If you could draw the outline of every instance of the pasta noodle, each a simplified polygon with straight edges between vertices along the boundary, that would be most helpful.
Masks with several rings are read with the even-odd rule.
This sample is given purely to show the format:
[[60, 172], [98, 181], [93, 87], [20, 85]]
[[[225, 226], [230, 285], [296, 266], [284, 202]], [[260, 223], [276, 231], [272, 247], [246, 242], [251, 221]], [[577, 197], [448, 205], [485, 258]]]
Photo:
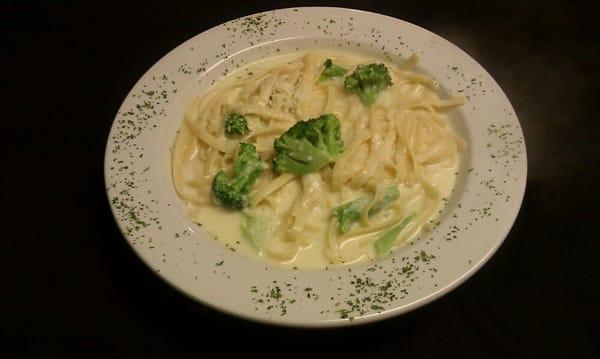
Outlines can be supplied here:
[[[392, 85], [381, 92], [376, 102], [369, 107], [362, 104], [358, 96], [344, 89], [344, 76], [325, 81], [317, 81], [327, 58], [351, 72], [359, 65], [383, 61], [340, 52], [312, 51], [276, 57], [235, 71], [202, 95], [191, 100], [175, 143], [172, 161], [172, 174], [175, 189], [188, 208], [190, 217], [230, 243], [240, 243], [242, 236], [236, 227], [240, 220], [240, 212], [220, 208], [211, 195], [212, 179], [219, 170], [230, 171], [240, 141], [254, 144], [261, 158], [270, 163], [274, 156], [273, 141], [297, 122], [329, 113], [334, 115], [340, 120], [345, 149], [332, 164], [316, 172], [301, 176], [289, 173], [275, 174], [271, 165], [259, 178], [252, 193], [251, 207], [244, 211], [263, 218], [268, 224], [267, 236], [259, 249], [247, 247], [245, 251], [263, 259], [291, 266], [310, 267], [354, 262], [374, 257], [373, 244], [379, 236], [397, 225], [411, 213], [416, 214], [396, 238], [395, 247], [400, 247], [414, 239], [433, 222], [453, 188], [455, 172], [460, 160], [460, 152], [467, 144], [452, 131], [445, 111], [466, 101], [464, 97], [441, 99], [437, 96], [438, 83], [428, 76], [413, 72], [419, 58], [414, 54], [399, 65], [383, 62], [390, 71]], [[342, 234], [332, 208], [364, 196], [370, 196], [349, 231]], [[232, 113], [243, 115], [248, 120], [249, 132], [238, 138], [225, 137], [223, 119]], [[378, 206], [390, 188], [398, 189], [399, 197], [381, 210]]]

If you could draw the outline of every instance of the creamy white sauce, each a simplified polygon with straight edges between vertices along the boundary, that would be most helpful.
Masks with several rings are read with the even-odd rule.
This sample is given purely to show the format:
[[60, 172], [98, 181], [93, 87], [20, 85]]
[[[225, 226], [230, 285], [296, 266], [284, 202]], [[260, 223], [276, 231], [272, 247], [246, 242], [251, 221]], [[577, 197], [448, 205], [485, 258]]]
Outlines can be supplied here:
[[[198, 207], [193, 205], [188, 205], [188, 216], [197, 223], [201, 223], [203, 228], [212, 234], [216, 235], [218, 239], [237, 251], [249, 257], [270, 263], [274, 263], [272, 259], [260, 252], [248, 241], [241, 235], [241, 216], [239, 212], [230, 210], [215, 206]], [[287, 268], [321, 269], [335, 265], [323, 254], [325, 247], [326, 236], [330, 214], [325, 208], [320, 208], [311, 219], [311, 224], [322, 229], [311, 234], [313, 241], [309, 246], [301, 248], [294, 259], [279, 264]], [[432, 183], [445, 198], [449, 197], [455, 184], [455, 168], [437, 168]], [[366, 253], [352, 262], [343, 263], [348, 264], [376, 258], [372, 242], [368, 241], [360, 248]], [[285, 195], [281, 196], [281, 206], [288, 209], [291, 205], [292, 194], [298, 188], [285, 188]], [[407, 213], [418, 212], [423, 204], [424, 197], [422, 196], [405, 207]], [[401, 184], [399, 202], [405, 200], [418, 191], [418, 188], [407, 188]], [[359, 239], [367, 240], [381, 235], [381, 234], [356, 238], [346, 246], [359, 246]], [[441, 201], [440, 205], [435, 210], [435, 214], [430, 220], [435, 220], [443, 209], [445, 201]], [[279, 220], [274, 217], [270, 217], [271, 225]], [[270, 211], [263, 210], [264, 216], [269, 216]], [[409, 242], [417, 238], [409, 238]], [[385, 216], [385, 212], [380, 215]], [[268, 234], [272, 236], [272, 231]]]
[[[320, 269], [334, 265], [325, 254], [327, 243], [327, 234], [332, 216], [331, 208], [347, 201], [361, 197], [366, 193], [362, 190], [346, 189], [343, 201], [338, 193], [334, 193], [316, 182], [309, 190], [315, 192], [314, 203], [308, 204], [312, 208], [305, 221], [306, 225], [300, 229], [303, 243], [294, 258], [283, 261], [275, 261], [262, 250], [257, 250], [241, 233], [241, 212], [222, 208], [212, 204], [200, 206], [190, 202], [186, 204], [189, 218], [235, 251], [255, 259], [291, 268]], [[275, 240], [282, 234], [273, 230], [279, 226], [285, 230], [291, 229], [281, 222], [286, 220], [286, 214], [294, 204], [295, 195], [301, 188], [299, 183], [292, 182], [274, 195], [270, 200], [276, 202], [276, 211], [263, 203], [253, 211], [266, 220], [268, 225], [267, 240]], [[398, 213], [392, 210], [393, 206], [402, 208], [403, 213], [421, 213], [426, 197], [420, 184], [409, 187], [399, 185], [400, 197], [390, 208], [382, 211], [373, 222], [379, 223]], [[350, 259], [340, 264], [348, 264], [376, 258], [373, 241], [383, 235], [385, 231], [354, 238], [341, 246], [340, 251], [346, 253]], [[225, 88], [251, 74], [263, 72], [273, 67], [296, 59], [303, 54], [292, 54], [261, 61], [235, 71], [215, 86]], [[428, 180], [439, 192], [441, 198], [449, 198], [454, 187], [457, 168], [457, 164], [449, 168], [434, 166], [428, 168]], [[336, 98], [337, 103], [331, 106], [343, 122], [343, 113], [350, 106], [358, 106], [354, 95], [340, 92]], [[335, 63], [341, 65], [360, 62], [365, 63], [374, 61], [359, 55], [330, 52], [329, 56], [335, 58]], [[318, 116], [314, 109], [324, 107], [325, 96], [320, 89], [321, 93], [310, 94], [314, 104], [303, 109], [306, 118]], [[196, 151], [191, 151], [189, 155], [190, 163], [182, 171], [186, 179], [194, 178], [195, 174], [201, 172]], [[427, 221], [433, 222], [442, 210], [446, 201], [440, 200]], [[247, 116], [252, 130], [260, 129], [258, 120], [252, 116]], [[397, 245], [402, 246], [423, 234], [421, 230]], [[382, 93], [380, 101], [386, 102], [394, 100], [389, 93]], [[384, 138], [374, 140], [375, 145], [382, 145]], [[195, 141], [195, 137], [189, 135], [187, 141]], [[359, 228], [361, 223], [355, 223], [353, 228]], [[343, 133], [347, 131], [342, 122]], [[193, 147], [193, 143], [189, 142], [188, 146]]]

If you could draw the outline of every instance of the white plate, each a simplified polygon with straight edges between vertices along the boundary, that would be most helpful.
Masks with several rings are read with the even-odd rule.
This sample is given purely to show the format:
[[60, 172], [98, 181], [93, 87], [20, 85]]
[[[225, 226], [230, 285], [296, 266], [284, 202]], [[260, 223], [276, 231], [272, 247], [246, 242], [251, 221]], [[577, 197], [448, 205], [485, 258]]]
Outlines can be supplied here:
[[[215, 308], [250, 319], [272, 323], [302, 326], [334, 326], [370, 322], [409, 311], [440, 297], [467, 279], [486, 262], [504, 240], [519, 210], [526, 182], [526, 156], [523, 135], [512, 106], [493, 78], [474, 60], [461, 50], [441, 37], [410, 23], [378, 14], [340, 8], [309, 7], [265, 12], [234, 20], [208, 30], [183, 43], [155, 64], [138, 82], [125, 99], [112, 126], [105, 156], [105, 181], [114, 216], [125, 237], [139, 257], [160, 276], [187, 295]], [[287, 270], [253, 261], [228, 249], [201, 228], [187, 219], [172, 184], [170, 172], [170, 151], [187, 102], [239, 64], [282, 53], [322, 47], [364, 51], [380, 56], [420, 54], [419, 69], [437, 79], [446, 95], [463, 94], [468, 96], [468, 103], [450, 114], [454, 128], [468, 143], [454, 192], [438, 226], [413, 244], [382, 260], [355, 266], [324, 271]]]

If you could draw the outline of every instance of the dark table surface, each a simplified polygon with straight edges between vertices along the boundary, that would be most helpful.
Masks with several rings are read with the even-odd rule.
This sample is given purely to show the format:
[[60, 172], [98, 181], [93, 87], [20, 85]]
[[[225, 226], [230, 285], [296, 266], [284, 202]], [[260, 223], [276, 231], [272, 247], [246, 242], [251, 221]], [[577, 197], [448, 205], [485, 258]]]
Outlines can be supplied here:
[[487, 265], [461, 287], [429, 305], [405, 315], [374, 324], [345, 329], [303, 330], [258, 325], [216, 312], [194, 302], [169, 287], [142, 264], [123, 239], [111, 215], [103, 186], [103, 152], [109, 129], [119, 105], [135, 82], [152, 64], [183, 41], [221, 22], [259, 11], [316, 2], [192, 2], [180, 5], [172, 1], [132, 4], [41, 2], [24, 1], [4, 1], [0, 7], [2, 86], [5, 91], [0, 129], [3, 152], [1, 183], [4, 209], [1, 260], [0, 351], [16, 357], [74, 355], [85, 357], [202, 357], [209, 353], [226, 354], [241, 349], [248, 354], [305, 353], [316, 356], [327, 353], [357, 357], [418, 357], [559, 356], [598, 357], [599, 322], [598, 213], [599, 120], [597, 16], [591, 6], [567, 1], [371, 1], [321, 2], [325, 4], [365, 9], [407, 20], [441, 35], [468, 52], [490, 72], [512, 101], [524, 129], [529, 163], [527, 188], [521, 212], [508, 238]]

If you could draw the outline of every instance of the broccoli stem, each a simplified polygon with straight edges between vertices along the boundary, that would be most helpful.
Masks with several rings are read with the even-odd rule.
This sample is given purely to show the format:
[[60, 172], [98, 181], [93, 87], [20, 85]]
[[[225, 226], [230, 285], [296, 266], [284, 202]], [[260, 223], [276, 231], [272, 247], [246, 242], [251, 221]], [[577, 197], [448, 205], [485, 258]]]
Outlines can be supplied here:
[[265, 224], [263, 219], [256, 216], [246, 211], [242, 211], [242, 215], [241, 230], [242, 234], [257, 250], [261, 250], [262, 243], [265, 236]]
[[[343, 233], [348, 232], [352, 224], [359, 219], [362, 211], [373, 199], [373, 195], [368, 195], [343, 204], [333, 209], [333, 213], [338, 217], [338, 229]], [[398, 199], [399, 195], [399, 191], [397, 187], [393, 186], [387, 189], [381, 201], [380, 201], [370, 208], [367, 214], [370, 219], [392, 202]]]
[[369, 209], [368, 213], [369, 219], [375, 215], [380, 212], [383, 208], [387, 206], [391, 203], [399, 198], [400, 193], [397, 187], [393, 186], [387, 189], [382, 200]]
[[405, 218], [400, 224], [389, 231], [381, 237], [375, 241], [374, 246], [376, 250], [378, 256], [383, 256], [387, 254], [391, 249], [395, 243], [398, 235], [401, 233], [404, 228], [408, 225], [415, 215], [413, 212], [412, 214]]

